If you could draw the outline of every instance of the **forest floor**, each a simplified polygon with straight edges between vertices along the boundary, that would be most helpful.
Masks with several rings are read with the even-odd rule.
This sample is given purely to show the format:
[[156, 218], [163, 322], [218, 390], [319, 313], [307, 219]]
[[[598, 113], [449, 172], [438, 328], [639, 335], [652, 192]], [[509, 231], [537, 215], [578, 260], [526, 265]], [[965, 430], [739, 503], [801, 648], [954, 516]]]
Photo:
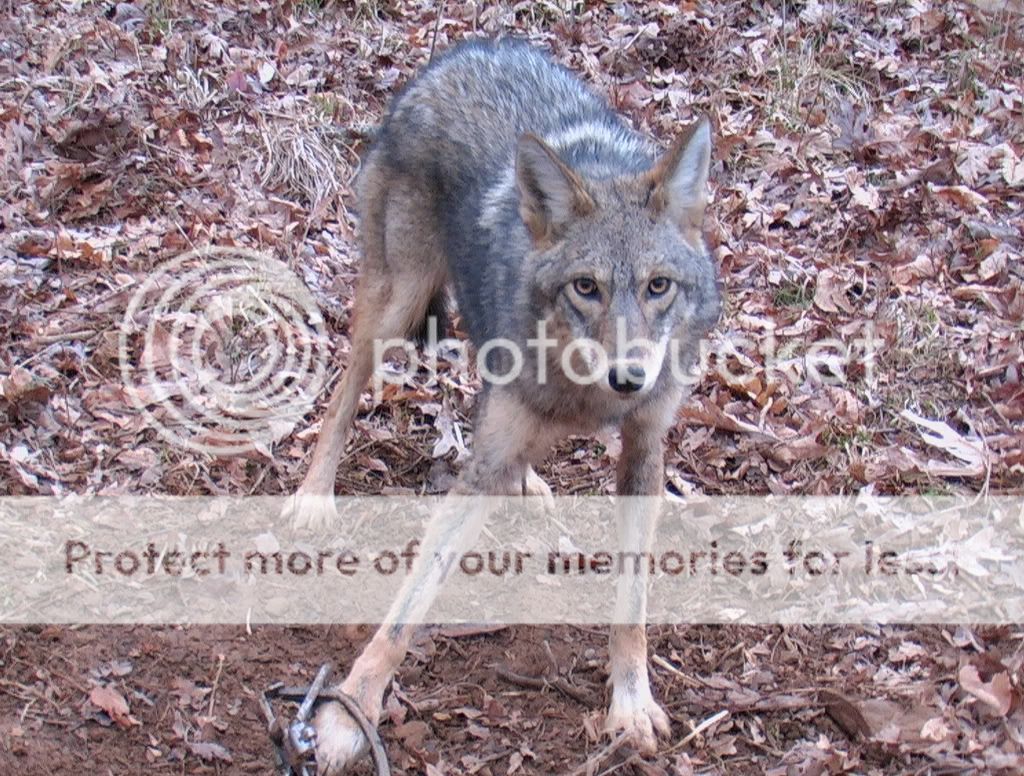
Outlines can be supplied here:
[[[666, 144], [697, 114], [710, 115], [716, 134], [707, 230], [726, 296], [712, 363], [668, 437], [667, 486], [675, 494], [1021, 494], [1024, 490], [1024, 10], [1019, 2], [554, 3], [435, 4], [392, 0], [274, 2], [140, 1], [136, 3], [7, 3], [0, 14], [0, 493], [7, 495], [127, 494], [278, 495], [293, 492], [308, 464], [325, 395], [303, 420], [287, 420], [245, 455], [218, 455], [169, 442], [154, 426], [174, 427], [174, 407], [153, 394], [141, 413], [119, 367], [124, 310], [162, 263], [192, 249], [213, 245], [264, 252], [299, 275], [323, 315], [323, 354], [334, 366], [347, 363], [351, 292], [358, 268], [352, 183], [360, 157], [391, 96], [435, 51], [472, 35], [515, 34], [532, 40], [579, 74], [637, 127]], [[673, 739], [649, 759], [603, 740], [606, 638], [599, 630], [566, 626], [426, 630], [389, 690], [382, 733], [396, 774], [866, 774], [1019, 773], [1024, 771], [1024, 717], [1019, 704], [1024, 626], [654, 626], [650, 633], [655, 691], [673, 718]], [[324, 659], [348, 666], [369, 632], [365, 627], [93, 626], [0, 626], [0, 771], [13, 774], [270, 773], [271, 752], [255, 697], [270, 682], [306, 683]], [[340, 494], [415, 494], [447, 491], [470, 444], [477, 377], [443, 366], [364, 406], [336, 484]], [[613, 491], [616, 439], [571, 438], [539, 470], [559, 494], [604, 494]], [[520, 675], [568, 681], [578, 692], [529, 689], [509, 681], [501, 665]], [[824, 357], [814, 343], [836, 342]]]

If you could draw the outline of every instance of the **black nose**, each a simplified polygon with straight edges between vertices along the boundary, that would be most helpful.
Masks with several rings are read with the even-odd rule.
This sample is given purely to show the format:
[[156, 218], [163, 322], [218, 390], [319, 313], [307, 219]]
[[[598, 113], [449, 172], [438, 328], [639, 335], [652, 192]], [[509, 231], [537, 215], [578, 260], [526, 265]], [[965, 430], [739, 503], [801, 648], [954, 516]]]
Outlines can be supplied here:
[[645, 380], [645, 372], [643, 368], [639, 366], [632, 365], [624, 368], [620, 367], [612, 367], [609, 372], [609, 382], [614, 391], [624, 394], [636, 392], [643, 387]]

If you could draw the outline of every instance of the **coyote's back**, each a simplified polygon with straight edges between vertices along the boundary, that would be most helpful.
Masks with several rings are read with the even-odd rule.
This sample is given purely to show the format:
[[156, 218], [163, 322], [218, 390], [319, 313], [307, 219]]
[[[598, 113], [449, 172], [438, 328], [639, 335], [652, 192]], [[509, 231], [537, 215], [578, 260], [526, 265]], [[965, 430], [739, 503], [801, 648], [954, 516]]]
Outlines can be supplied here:
[[626, 168], [650, 162], [651, 147], [640, 136], [628, 129], [603, 101], [585, 87], [573, 73], [557, 65], [531, 46], [517, 40], [471, 41], [447, 51], [422, 71], [393, 102], [378, 136], [377, 148], [398, 171], [430, 177], [442, 192], [452, 194], [469, 206], [472, 195], [491, 184], [495, 175], [512, 169], [517, 140], [527, 131], [550, 141], [567, 141], [582, 131], [601, 144], [601, 156], [612, 156]]

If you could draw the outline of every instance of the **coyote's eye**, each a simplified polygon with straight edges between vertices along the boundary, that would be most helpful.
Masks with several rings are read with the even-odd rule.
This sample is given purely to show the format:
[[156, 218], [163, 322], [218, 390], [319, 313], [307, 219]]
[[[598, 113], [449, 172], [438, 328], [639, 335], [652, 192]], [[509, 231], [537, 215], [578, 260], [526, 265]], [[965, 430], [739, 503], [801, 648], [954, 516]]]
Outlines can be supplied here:
[[590, 298], [597, 296], [598, 292], [598, 285], [594, 279], [587, 277], [578, 277], [573, 282], [573, 288], [581, 297]]
[[658, 297], [662, 296], [668, 292], [672, 286], [673, 281], [665, 277], [656, 277], [649, 282], [648, 289], [649, 294], [653, 297]]

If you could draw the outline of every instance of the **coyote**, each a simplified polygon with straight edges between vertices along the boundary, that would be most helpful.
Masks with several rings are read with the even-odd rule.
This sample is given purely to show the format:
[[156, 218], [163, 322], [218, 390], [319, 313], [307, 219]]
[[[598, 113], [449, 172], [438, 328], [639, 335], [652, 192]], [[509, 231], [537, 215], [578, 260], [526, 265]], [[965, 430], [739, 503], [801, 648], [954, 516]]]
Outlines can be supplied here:
[[[376, 342], [419, 334], [428, 316], [443, 316], [450, 286], [463, 322], [488, 374], [478, 403], [473, 454], [453, 490], [455, 494], [552, 496], [532, 467], [561, 438], [618, 425], [623, 439], [616, 486], [619, 496], [663, 494], [663, 439], [689, 386], [669, 363], [693, 373], [701, 340], [715, 324], [721, 311], [717, 274], [702, 234], [711, 141], [706, 118], [687, 126], [664, 154], [631, 128], [572, 74], [523, 41], [478, 40], [460, 44], [435, 59], [394, 99], [357, 180], [362, 262], [355, 300], [350, 363], [327, 408], [309, 472], [285, 511], [296, 524], [322, 524], [332, 517], [335, 475], [361, 394], [375, 371]], [[656, 733], [669, 733], [669, 718], [653, 698], [648, 679], [646, 636], [642, 625], [618, 625], [611, 628], [609, 732], [624, 731], [644, 753], [656, 750]], [[354, 698], [374, 725], [379, 721], [383, 693], [405, 653], [415, 627], [398, 615], [378, 630], [339, 688]], [[323, 774], [340, 773], [366, 751], [366, 738], [338, 704], [323, 704], [316, 713], [317, 759]], [[474, 539], [478, 523], [438, 516], [428, 529], [419, 556]], [[437, 586], [423, 569], [418, 581], [407, 582], [392, 613], [426, 612]], [[645, 550], [653, 523], [620, 510], [618, 534], [627, 549]], [[512, 345], [531, 354], [539, 342], [547, 342], [540, 357], [515, 358]], [[620, 585], [620, 601], [632, 594]]]

